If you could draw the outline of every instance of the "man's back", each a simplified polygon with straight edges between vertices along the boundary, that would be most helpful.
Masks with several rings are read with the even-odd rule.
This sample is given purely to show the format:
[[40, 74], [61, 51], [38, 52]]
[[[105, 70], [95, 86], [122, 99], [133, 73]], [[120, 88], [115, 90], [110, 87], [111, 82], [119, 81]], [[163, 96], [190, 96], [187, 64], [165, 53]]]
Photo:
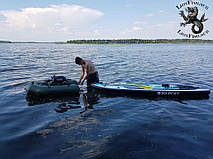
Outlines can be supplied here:
[[85, 62], [85, 66], [87, 74], [91, 74], [97, 72], [95, 67], [93, 63], [89, 60], [84, 60]]

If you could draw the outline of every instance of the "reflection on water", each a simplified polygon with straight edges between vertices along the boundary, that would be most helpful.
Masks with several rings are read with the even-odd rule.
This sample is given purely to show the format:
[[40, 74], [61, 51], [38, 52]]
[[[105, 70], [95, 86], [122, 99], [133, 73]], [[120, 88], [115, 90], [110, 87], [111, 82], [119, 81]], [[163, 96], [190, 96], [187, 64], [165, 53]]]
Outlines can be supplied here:
[[61, 103], [66, 102], [72, 104], [79, 104], [79, 101], [80, 95], [73, 96], [57, 97], [59, 98], [55, 97], [54, 98], [52, 97], [43, 97], [37, 96], [27, 95], [26, 98], [27, 101], [29, 106], [33, 106], [52, 102], [57, 102]]
[[[57, 156], [69, 157], [71, 156], [67, 154], [72, 154], [73, 157], [81, 159], [88, 158], [139, 158], [145, 155], [149, 155], [154, 157], [162, 151], [166, 152], [164, 148], [160, 143], [161, 142], [170, 145], [170, 140], [166, 141], [168, 136], [172, 138], [174, 136], [163, 135], [159, 143], [157, 137], [159, 134], [154, 130], [159, 128], [159, 131], [165, 131], [161, 128], [172, 129], [171, 131], [177, 130], [173, 126], [170, 128], [169, 124], [173, 119], [163, 113], [162, 117], [158, 116], [157, 123], [158, 127], [153, 127], [153, 124], [141, 123], [138, 129], [124, 128], [128, 129], [120, 133], [115, 132], [110, 134], [101, 132], [100, 129], [107, 130], [112, 128], [103, 128], [103, 122], [104, 118], [110, 118], [115, 112], [111, 109], [106, 109], [99, 111], [88, 111], [94, 109], [99, 102], [100, 98], [104, 98], [108, 99], [115, 98], [120, 98], [136, 100], [140, 100], [144, 99], [143, 97], [131, 96], [124, 96], [100, 94], [100, 93], [93, 89], [87, 89], [87, 91], [82, 91], [76, 103], [73, 101], [60, 101], [58, 105], [54, 110], [59, 113], [63, 113], [75, 109], [80, 109], [80, 115], [75, 115], [50, 124], [47, 128], [35, 132], [45, 140], [56, 134], [58, 138], [62, 138], [61, 145], [58, 147]], [[160, 98], [149, 98], [150, 102], [153, 101], [163, 101], [168, 100], [173, 101], [177, 101], [181, 104], [187, 104], [187, 100], [193, 100], [191, 99], [184, 99]], [[183, 131], [185, 136], [192, 136], [194, 141], [198, 142], [198, 137], [192, 133], [186, 133], [184, 129], [178, 128]], [[180, 137], [176, 137], [177, 142], [179, 142], [183, 139]], [[188, 141], [184, 143], [187, 145], [191, 145]], [[163, 112], [158, 110], [160, 114]], [[129, 145], [135, 145], [130, 147]]]
[[[98, 156], [102, 154], [105, 150], [104, 151], [105, 146], [113, 136], [111, 135], [104, 135], [97, 131], [101, 127], [103, 126], [102, 119], [112, 115], [114, 111], [110, 109], [106, 109], [101, 111], [87, 111], [92, 109], [98, 103], [99, 97], [97, 93], [94, 90], [90, 89], [85, 93], [83, 93], [79, 96], [82, 98], [82, 107], [80, 103], [76, 104], [68, 102], [59, 103], [57, 107], [57, 111], [55, 111], [60, 113], [73, 110], [74, 109], [81, 109], [80, 115], [72, 116], [50, 124], [48, 128], [42, 129], [36, 132], [37, 134], [41, 136], [44, 140], [52, 135], [57, 134], [57, 138], [63, 137], [61, 142], [63, 143], [58, 149], [57, 155], [61, 155], [66, 156], [67, 153], [72, 153], [74, 158], [90, 158]], [[101, 119], [97, 117], [103, 118]]]
[[[31, 95], [27, 94], [26, 99], [28, 103], [29, 106], [33, 106], [42, 104], [46, 103], [55, 102], [59, 103], [55, 109], [56, 112], [61, 113], [65, 112], [72, 109], [84, 109], [84, 110], [80, 112], [80, 114], [85, 112], [89, 109], [93, 109], [93, 105], [98, 103], [99, 98], [99, 94], [94, 89], [90, 88], [89, 88], [85, 91], [86, 90], [81, 90], [81, 93], [74, 96], [56, 97], [44, 97]], [[79, 100], [82, 98], [82, 106]]]
[[85, 92], [81, 93], [80, 94], [80, 99], [81, 97], [83, 101], [83, 105], [80, 105], [80, 102], [77, 101], [76, 103], [72, 102], [64, 102], [59, 104], [55, 110], [56, 112], [61, 113], [65, 112], [72, 109], [76, 109], [83, 108], [84, 110], [79, 113], [81, 114], [85, 112], [89, 109], [93, 109], [93, 105], [97, 103], [99, 98], [97, 93], [96, 91], [92, 89], [88, 89], [86, 93]]
[[83, 113], [89, 109], [93, 109], [93, 105], [98, 103], [99, 97], [98, 93], [93, 89], [92, 88], [88, 88], [87, 91], [87, 93], [84, 93], [83, 96], [83, 103], [85, 107], [85, 110], [80, 113]]

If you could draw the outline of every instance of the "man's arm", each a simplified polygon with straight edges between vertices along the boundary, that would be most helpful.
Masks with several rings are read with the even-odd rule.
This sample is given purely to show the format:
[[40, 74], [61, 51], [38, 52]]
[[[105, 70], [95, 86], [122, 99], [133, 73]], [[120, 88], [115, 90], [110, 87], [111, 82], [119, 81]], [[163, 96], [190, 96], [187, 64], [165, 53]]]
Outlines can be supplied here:
[[81, 76], [79, 81], [78, 84], [81, 84], [83, 81], [82, 80], [84, 76], [85, 72], [84, 66], [81, 65], [82, 71], [81, 72]]
[[[79, 84], [83, 85], [85, 80], [87, 79], [88, 75], [88, 65], [86, 63], [85, 67], [86, 67], [86, 74], [81, 83]], [[85, 73], [85, 68], [84, 70]]]
[[84, 78], [80, 84], [83, 85], [85, 80], [87, 79], [88, 74], [86, 74]]

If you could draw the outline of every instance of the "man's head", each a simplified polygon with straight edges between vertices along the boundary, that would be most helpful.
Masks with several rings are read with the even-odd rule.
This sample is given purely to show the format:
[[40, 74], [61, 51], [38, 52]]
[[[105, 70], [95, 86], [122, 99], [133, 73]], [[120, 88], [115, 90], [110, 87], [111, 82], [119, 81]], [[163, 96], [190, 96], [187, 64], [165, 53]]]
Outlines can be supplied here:
[[82, 58], [78, 57], [75, 58], [75, 63], [79, 65], [81, 65], [83, 60]]

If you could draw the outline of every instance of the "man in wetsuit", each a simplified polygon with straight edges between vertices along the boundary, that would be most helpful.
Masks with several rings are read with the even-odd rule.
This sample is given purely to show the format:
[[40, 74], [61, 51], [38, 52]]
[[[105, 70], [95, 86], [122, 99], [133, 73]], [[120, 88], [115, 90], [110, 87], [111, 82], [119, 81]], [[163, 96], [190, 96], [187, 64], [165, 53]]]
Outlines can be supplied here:
[[[75, 58], [75, 63], [81, 66], [82, 70], [81, 72], [81, 76], [79, 81], [78, 84], [83, 85], [85, 80], [87, 79], [87, 86], [89, 86], [94, 83], [99, 83], [99, 76], [97, 71], [93, 63], [89, 60], [83, 60], [82, 58], [78, 57]], [[86, 74], [85, 76], [85, 72], [86, 70]]]

